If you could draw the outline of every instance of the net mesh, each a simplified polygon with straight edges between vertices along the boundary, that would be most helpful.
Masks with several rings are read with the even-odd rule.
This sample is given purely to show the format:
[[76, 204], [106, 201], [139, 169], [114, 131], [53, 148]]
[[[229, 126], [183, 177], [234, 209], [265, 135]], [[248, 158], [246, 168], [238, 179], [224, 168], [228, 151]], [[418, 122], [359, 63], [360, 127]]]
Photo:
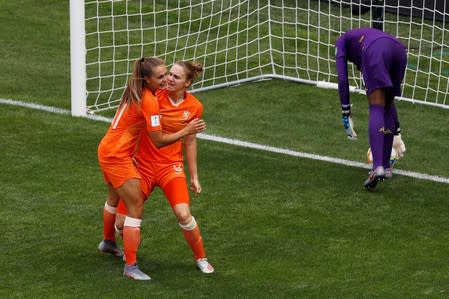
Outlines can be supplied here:
[[[194, 91], [204, 90], [269, 78], [277, 78], [335, 88], [337, 80], [334, 58], [334, 46], [336, 38], [343, 32], [351, 28], [372, 26], [373, 13], [358, 15], [351, 13], [350, 1], [238, 0], [155, 0], [151, 1], [135, 0], [123, 1], [99, 0], [85, 2], [87, 101], [89, 110], [93, 112], [116, 107], [123, 92], [136, 59], [143, 56], [159, 56], [169, 65], [178, 60], [193, 60], [202, 64], [204, 69], [202, 76], [192, 87]], [[384, 30], [399, 38], [408, 48], [408, 64], [403, 86], [402, 99], [448, 108], [449, 72], [449, 28], [445, 20], [449, 20], [447, 14], [424, 6], [424, 1], [412, 1], [412, 6], [402, 6], [398, 3], [391, 5], [388, 0], [383, 6], [385, 10], [383, 26]], [[350, 82], [354, 90], [363, 90], [360, 74], [354, 67], [350, 67]]]

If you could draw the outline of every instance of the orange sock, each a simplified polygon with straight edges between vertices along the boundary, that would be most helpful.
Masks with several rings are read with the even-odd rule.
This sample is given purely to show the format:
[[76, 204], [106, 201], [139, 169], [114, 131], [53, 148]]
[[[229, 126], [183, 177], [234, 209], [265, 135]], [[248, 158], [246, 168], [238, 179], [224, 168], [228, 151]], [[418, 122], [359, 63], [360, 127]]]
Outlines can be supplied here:
[[127, 265], [133, 265], [137, 263], [137, 251], [140, 244], [141, 238], [140, 227], [141, 219], [132, 218], [130, 217], [126, 217], [123, 232], [123, 237], [124, 249], [125, 257]]
[[199, 227], [193, 217], [191, 218], [193, 219], [191, 223], [187, 225], [180, 225], [185, 239], [193, 252], [195, 257], [195, 261], [206, 256], [203, 244], [203, 242]]
[[115, 227], [114, 227], [116, 215], [115, 210], [116, 212], [116, 208], [109, 206], [106, 202], [105, 205], [103, 213], [103, 222], [104, 228], [103, 226], [104, 238], [105, 240], [116, 241], [115, 234]]

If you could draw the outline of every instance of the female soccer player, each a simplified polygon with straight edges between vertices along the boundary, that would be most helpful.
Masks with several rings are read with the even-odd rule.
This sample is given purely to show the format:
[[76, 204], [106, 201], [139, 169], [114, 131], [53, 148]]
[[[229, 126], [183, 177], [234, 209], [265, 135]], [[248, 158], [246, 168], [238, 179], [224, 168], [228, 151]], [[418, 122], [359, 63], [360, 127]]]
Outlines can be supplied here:
[[[191, 214], [189, 193], [184, 170], [183, 151], [183, 142], [180, 140], [168, 146], [157, 148], [146, 135], [142, 135], [135, 158], [138, 169], [143, 178], [142, 183], [142, 192], [147, 196], [151, 193], [155, 186], [160, 186], [169, 202], [178, 222], [185, 239], [193, 252], [197, 267], [204, 273], [213, 273], [214, 269], [207, 259], [199, 226], [195, 219]], [[187, 91], [194, 81], [202, 71], [202, 65], [194, 63], [180, 61], [175, 63], [168, 74], [166, 89], [160, 90], [157, 94], [161, 116], [161, 124], [164, 132], [168, 133], [178, 131], [193, 119], [202, 117], [203, 107], [199, 100]], [[197, 146], [195, 133], [185, 137], [184, 143], [187, 162], [190, 175], [190, 190], [197, 194], [201, 193], [201, 186], [199, 180], [197, 168]], [[126, 214], [126, 210], [121, 201], [117, 211], [117, 215]], [[117, 217], [117, 226], [120, 227], [120, 217]]]
[[116, 245], [113, 224], [115, 220], [115, 212], [120, 197], [124, 200], [128, 209], [128, 214], [124, 222], [123, 237], [125, 254], [127, 263], [124, 268], [124, 275], [137, 280], [150, 280], [149, 276], [142, 272], [137, 266], [136, 252], [140, 243], [140, 229], [144, 199], [140, 189], [140, 181], [141, 177], [133, 163], [132, 158], [135, 152], [137, 143], [141, 133], [148, 137], [155, 146], [161, 146], [169, 144], [189, 134], [203, 131], [205, 127], [204, 121], [195, 119], [175, 133], [171, 134], [163, 134], [160, 124], [159, 106], [154, 95], [155, 91], [165, 84], [165, 78], [167, 70], [165, 64], [161, 59], [154, 57], [138, 59], [135, 63], [134, 69], [124, 93], [122, 100], [113, 120], [106, 134], [101, 141], [98, 147], [98, 160], [106, 182], [108, 186], [109, 196], [104, 208], [104, 240], [99, 244], [98, 249], [103, 252], [109, 252], [119, 256], [121, 252]]
[[392, 170], [389, 162], [394, 138], [395, 140], [395, 149], [401, 158], [406, 147], [402, 142], [396, 108], [394, 102], [394, 97], [401, 95], [401, 83], [403, 79], [407, 62], [407, 56], [405, 47], [398, 39], [378, 29], [366, 28], [347, 30], [336, 42], [336, 64], [338, 76], [338, 88], [342, 111], [342, 118], [345, 131], [349, 139], [356, 139], [357, 135], [354, 130], [351, 114], [351, 106], [349, 98], [349, 88], [347, 66], [348, 61], [352, 62], [361, 71], [367, 92], [369, 107], [369, 141], [373, 157], [373, 167], [364, 183], [366, 189], [374, 188], [378, 182], [392, 175]]

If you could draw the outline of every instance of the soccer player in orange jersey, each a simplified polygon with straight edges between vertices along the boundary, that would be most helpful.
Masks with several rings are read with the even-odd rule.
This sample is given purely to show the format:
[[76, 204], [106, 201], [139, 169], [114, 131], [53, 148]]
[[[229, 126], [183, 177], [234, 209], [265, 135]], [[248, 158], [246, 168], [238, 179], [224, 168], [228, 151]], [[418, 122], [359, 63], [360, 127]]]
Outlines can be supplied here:
[[119, 199], [123, 199], [128, 209], [128, 214], [124, 221], [123, 238], [126, 261], [124, 275], [137, 280], [148, 280], [151, 278], [138, 268], [136, 255], [140, 240], [140, 228], [143, 211], [144, 197], [141, 192], [140, 185], [141, 176], [138, 172], [132, 160], [140, 134], [147, 136], [156, 147], [163, 146], [174, 142], [187, 135], [202, 131], [206, 128], [203, 120], [195, 119], [181, 129], [171, 134], [163, 134], [160, 123], [159, 107], [154, 94], [156, 90], [165, 84], [165, 78], [167, 70], [164, 61], [155, 57], [141, 58], [136, 61], [133, 72], [129, 80], [119, 107], [106, 134], [101, 141], [98, 147], [98, 160], [106, 182], [108, 186], [109, 196], [104, 208], [104, 240], [99, 244], [98, 249], [103, 252], [108, 252], [119, 256], [123, 255], [116, 245], [114, 230], [115, 214]]
[[[147, 196], [151, 193], [155, 186], [159, 186], [163, 191], [169, 202], [178, 222], [185, 239], [193, 252], [197, 267], [204, 273], [214, 273], [214, 268], [207, 260], [202, 238], [198, 224], [191, 214], [189, 193], [184, 170], [183, 153], [183, 141], [179, 140], [165, 147], [157, 148], [146, 135], [142, 135], [140, 141], [138, 150], [135, 156], [136, 165], [142, 177], [142, 192]], [[168, 74], [166, 89], [158, 91], [157, 95], [161, 117], [161, 123], [164, 133], [176, 132], [186, 126], [192, 119], [201, 118], [203, 107], [199, 100], [187, 91], [195, 79], [202, 71], [202, 65], [195, 63], [180, 61], [175, 63]], [[191, 134], [184, 138], [185, 153], [190, 175], [190, 190], [196, 194], [201, 193], [201, 186], [199, 180], [197, 168], [197, 151], [196, 134]], [[121, 201], [118, 207], [117, 214], [127, 214], [124, 206]], [[117, 226], [121, 227], [119, 215], [117, 221]]]

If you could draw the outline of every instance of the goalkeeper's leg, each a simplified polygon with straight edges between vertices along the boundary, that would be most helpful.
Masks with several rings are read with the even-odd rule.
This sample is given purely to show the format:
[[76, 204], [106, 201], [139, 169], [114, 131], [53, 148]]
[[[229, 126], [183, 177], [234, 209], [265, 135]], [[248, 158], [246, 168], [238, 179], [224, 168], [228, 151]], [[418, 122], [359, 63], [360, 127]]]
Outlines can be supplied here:
[[367, 188], [374, 188], [378, 182], [384, 180], [385, 172], [383, 162], [384, 136], [385, 128], [384, 124], [385, 122], [384, 118], [385, 110], [385, 93], [383, 89], [376, 89], [368, 95], [369, 103], [369, 141], [373, 158], [373, 168], [363, 185]]
[[369, 141], [373, 156], [373, 169], [383, 165], [383, 159], [384, 137], [384, 107], [380, 105], [370, 105], [369, 134]]
[[397, 110], [397, 108], [394, 102], [394, 96], [392, 100], [391, 98], [391, 103], [389, 108], [390, 108], [391, 115], [393, 119], [394, 125], [395, 130], [394, 133], [395, 135], [399, 133], [401, 132], [399, 131], [398, 133], [397, 130], [396, 132], [397, 128], [400, 128], [400, 124], [398, 115]]
[[392, 166], [390, 162], [391, 160], [391, 155], [395, 128], [394, 111], [392, 111], [396, 109], [393, 108], [394, 104], [392, 101], [391, 104], [386, 107], [384, 117], [384, 125], [385, 129], [384, 134], [383, 157], [383, 166], [386, 171], [386, 177], [391, 179], [392, 175]]

